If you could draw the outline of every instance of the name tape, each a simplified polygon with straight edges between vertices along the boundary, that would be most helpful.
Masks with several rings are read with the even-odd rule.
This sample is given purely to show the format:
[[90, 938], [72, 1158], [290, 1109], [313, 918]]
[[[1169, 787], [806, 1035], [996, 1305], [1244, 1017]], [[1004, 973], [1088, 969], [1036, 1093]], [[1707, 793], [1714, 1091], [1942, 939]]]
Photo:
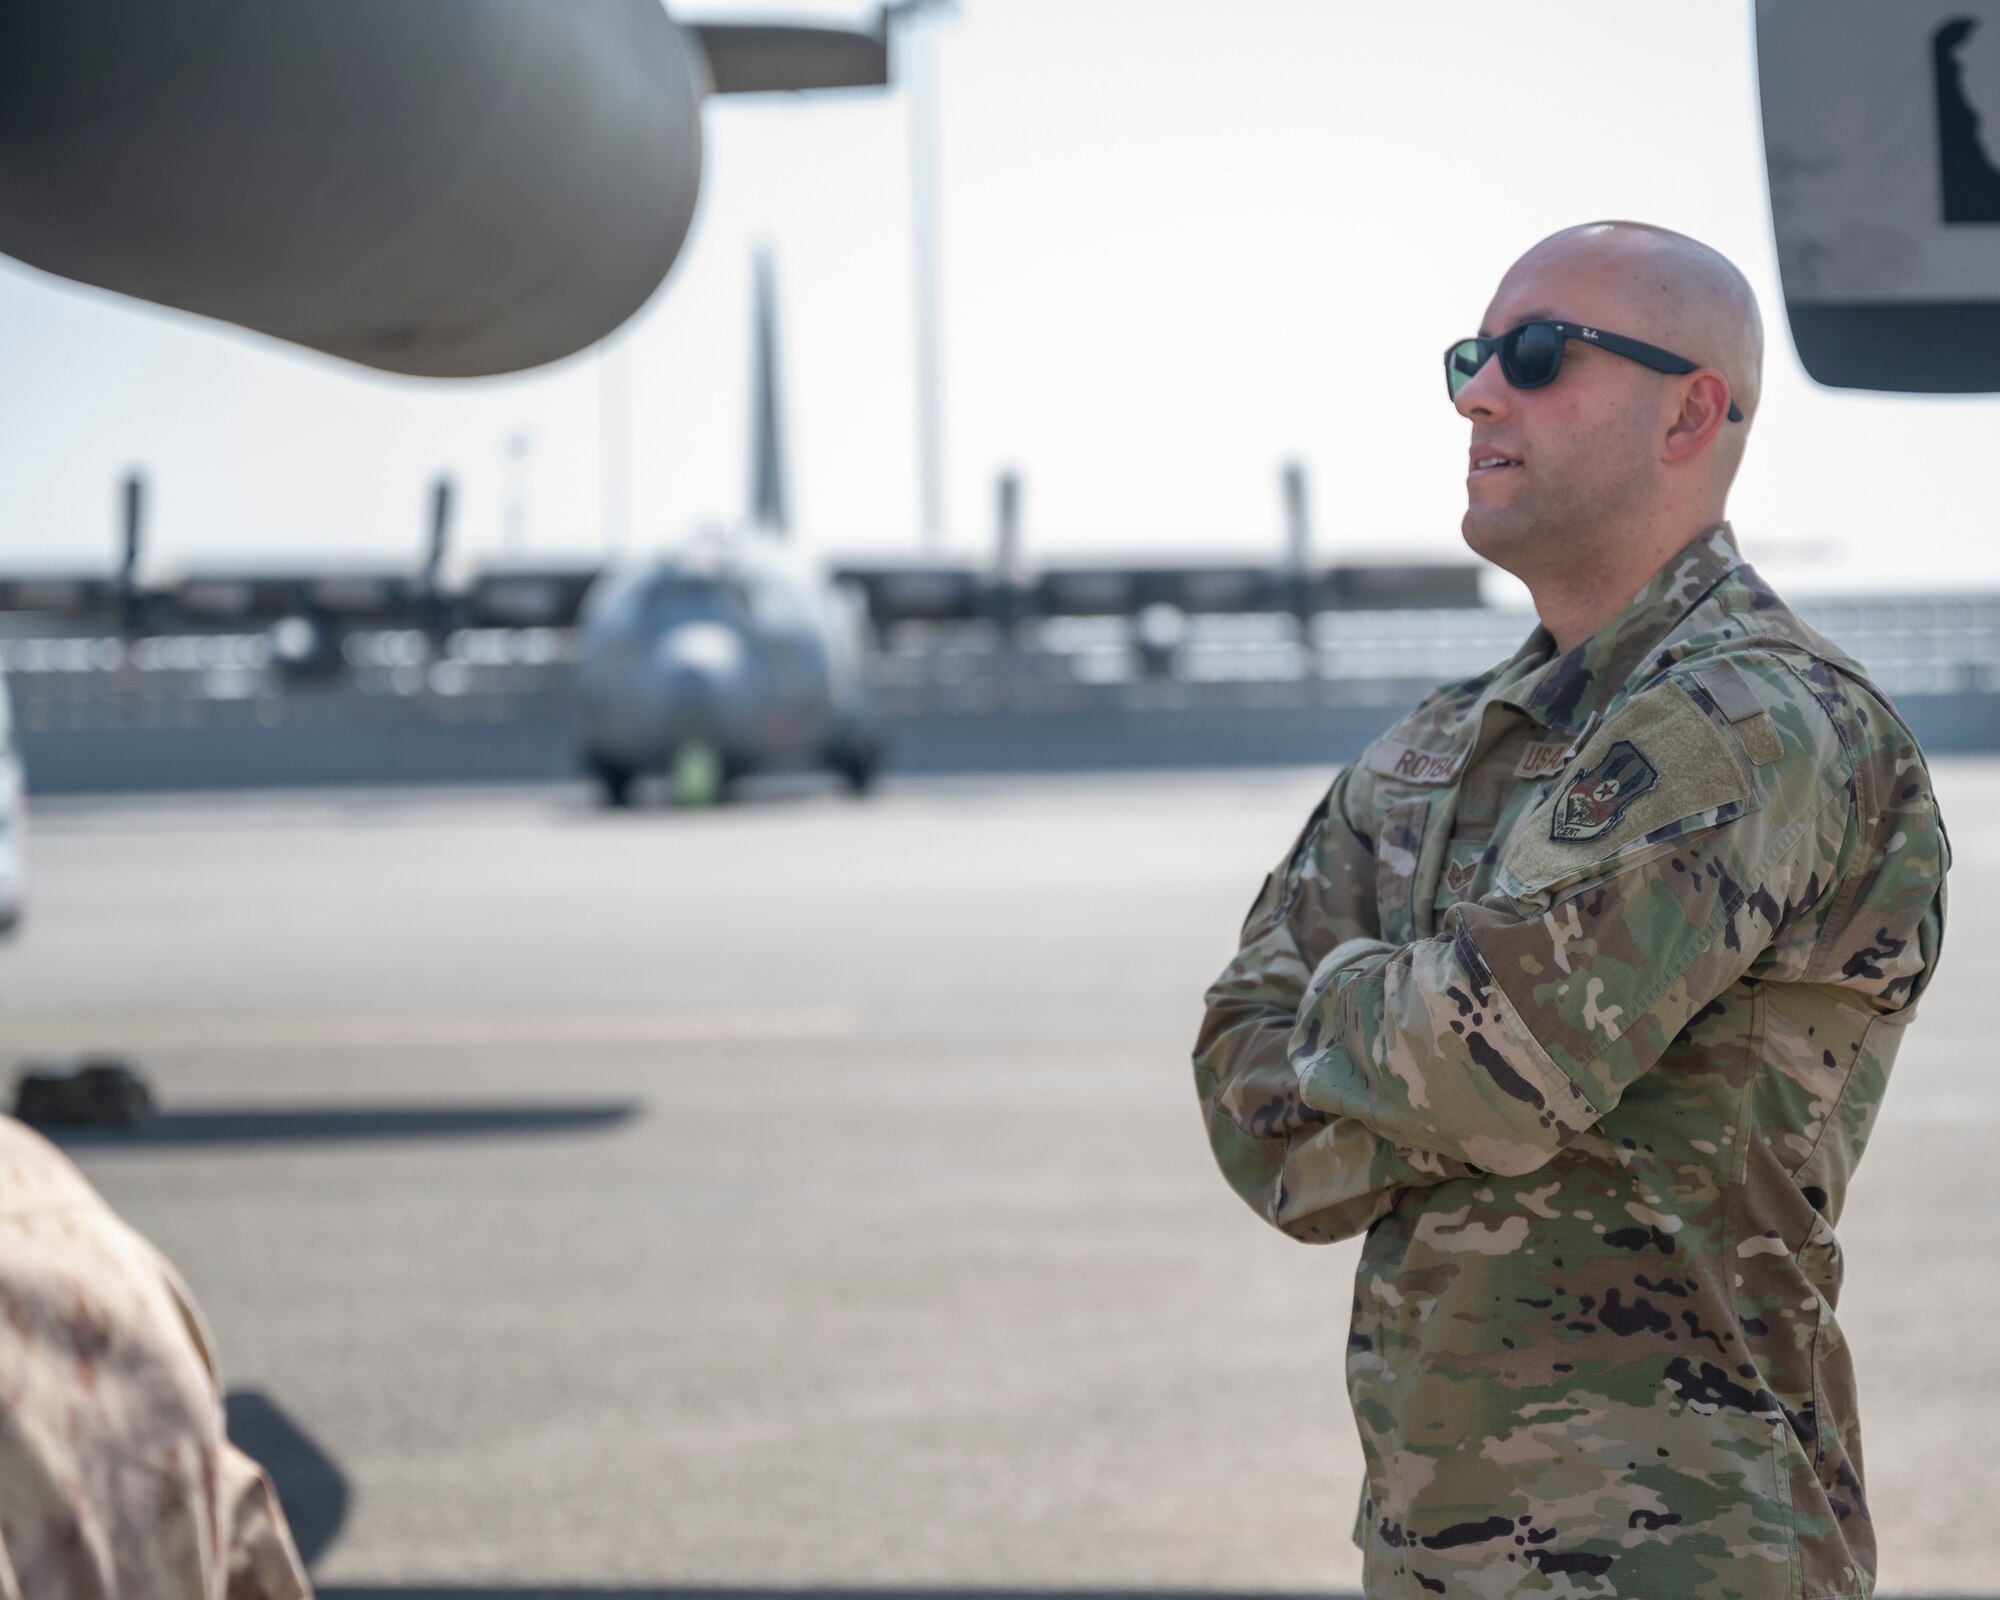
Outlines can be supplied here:
[[1465, 758], [1465, 749], [1445, 751], [1426, 750], [1389, 740], [1378, 740], [1368, 751], [1365, 763], [1368, 769], [1380, 775], [1418, 784], [1446, 784], [1455, 779]]

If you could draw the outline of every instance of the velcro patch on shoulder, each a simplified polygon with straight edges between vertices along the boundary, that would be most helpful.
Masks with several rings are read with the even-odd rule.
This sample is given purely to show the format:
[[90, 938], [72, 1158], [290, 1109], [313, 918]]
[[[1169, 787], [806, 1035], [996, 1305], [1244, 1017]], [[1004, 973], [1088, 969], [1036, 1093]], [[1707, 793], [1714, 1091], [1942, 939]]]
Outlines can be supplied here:
[[1593, 734], [1581, 753], [1576, 772], [1516, 825], [1502, 858], [1501, 877], [1509, 893], [1537, 892], [1603, 867], [1611, 871], [1692, 829], [1731, 819], [1756, 807], [1741, 767], [1717, 724], [1681, 686], [1671, 681], [1632, 700]]
[[1442, 750], [1425, 749], [1386, 738], [1378, 740], [1367, 749], [1363, 764], [1367, 769], [1381, 776], [1404, 782], [1431, 785], [1448, 784], [1457, 778], [1467, 753], [1465, 746]]
[[1726, 659], [1712, 662], [1693, 671], [1692, 675], [1708, 693], [1725, 719], [1733, 724], [1765, 712], [1765, 707], [1761, 698], [1733, 662]]
[[1717, 711], [1733, 726], [1753, 764], [1768, 765], [1782, 755], [1782, 741], [1763, 700], [1732, 661], [1724, 659], [1693, 670], [1691, 675], [1716, 706]]

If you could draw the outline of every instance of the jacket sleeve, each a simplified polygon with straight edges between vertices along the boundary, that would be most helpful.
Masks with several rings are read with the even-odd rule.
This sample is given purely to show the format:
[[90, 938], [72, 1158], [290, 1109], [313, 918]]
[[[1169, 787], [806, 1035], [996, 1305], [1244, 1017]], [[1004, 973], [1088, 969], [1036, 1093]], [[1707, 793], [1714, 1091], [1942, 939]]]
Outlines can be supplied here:
[[1354, 1117], [1308, 1106], [1287, 1053], [1311, 973], [1338, 948], [1356, 959], [1378, 939], [1372, 842], [1348, 820], [1349, 769], [1338, 778], [1313, 813], [1287, 859], [1266, 880], [1242, 930], [1240, 950], [1206, 994], [1206, 1012], [1194, 1053], [1195, 1078], [1211, 1146], [1227, 1182], [1260, 1216], [1296, 1239], [1327, 1243], [1361, 1232], [1389, 1209], [1399, 1188], [1437, 1183], [1465, 1173], [1466, 1167], [1425, 1152], [1397, 1148]]
[[208, 1326], [179, 1272], [148, 1240], [120, 1224], [128, 1244], [159, 1278], [198, 1361], [215, 1417], [221, 1449], [214, 1463], [218, 1501], [211, 1516], [219, 1540], [224, 1592], [228, 1600], [311, 1600], [313, 1590], [273, 1484], [264, 1468], [229, 1441], [213, 1341]]
[[[1317, 976], [1288, 1045], [1303, 1107], [1362, 1124], [1388, 1140], [1510, 1176], [1535, 1170], [1612, 1108], [1704, 1004], [1747, 975], [1841, 982], [1827, 920], [1847, 903], [1838, 886], [1861, 871], [1860, 854], [1885, 848], [1857, 824], [1853, 757], [1803, 683], [1780, 664], [1754, 675], [1762, 698], [1752, 728], [1731, 723], [1694, 680], [1665, 679], [1615, 712], [1548, 796], [1514, 828], [1492, 893], [1448, 913], [1439, 935]], [[1878, 984], [1863, 1000], [1890, 1011], [1913, 992], [1910, 982]], [[1925, 960], [1915, 928], [1884, 932], [1909, 964]]]

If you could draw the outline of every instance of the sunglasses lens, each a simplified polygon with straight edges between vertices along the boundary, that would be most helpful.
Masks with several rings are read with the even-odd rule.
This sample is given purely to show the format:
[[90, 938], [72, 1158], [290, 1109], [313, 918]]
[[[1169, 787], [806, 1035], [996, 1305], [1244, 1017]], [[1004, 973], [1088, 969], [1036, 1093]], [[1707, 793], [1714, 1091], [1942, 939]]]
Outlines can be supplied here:
[[1485, 359], [1480, 350], [1476, 339], [1467, 339], [1452, 347], [1446, 358], [1448, 382], [1451, 396], [1454, 400], [1464, 386], [1479, 369]]
[[1563, 337], [1548, 323], [1529, 323], [1510, 331], [1502, 346], [1503, 373], [1513, 386], [1525, 389], [1543, 386], [1557, 376], [1563, 351]]

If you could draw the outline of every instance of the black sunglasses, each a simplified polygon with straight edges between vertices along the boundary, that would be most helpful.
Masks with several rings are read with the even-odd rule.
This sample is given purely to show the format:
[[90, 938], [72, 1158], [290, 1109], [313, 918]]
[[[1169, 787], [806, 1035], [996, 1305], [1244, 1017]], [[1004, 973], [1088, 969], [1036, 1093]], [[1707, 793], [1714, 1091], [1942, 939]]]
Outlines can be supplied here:
[[[1514, 388], [1531, 389], [1548, 385], [1560, 373], [1566, 342], [1574, 338], [1664, 373], [1679, 375], [1699, 370], [1696, 364], [1653, 345], [1589, 327], [1550, 320], [1534, 320], [1521, 323], [1496, 337], [1474, 336], [1451, 345], [1444, 354], [1448, 391], [1452, 400], [1497, 350], [1504, 378]], [[1732, 396], [1727, 417], [1732, 423], [1744, 420]]]

